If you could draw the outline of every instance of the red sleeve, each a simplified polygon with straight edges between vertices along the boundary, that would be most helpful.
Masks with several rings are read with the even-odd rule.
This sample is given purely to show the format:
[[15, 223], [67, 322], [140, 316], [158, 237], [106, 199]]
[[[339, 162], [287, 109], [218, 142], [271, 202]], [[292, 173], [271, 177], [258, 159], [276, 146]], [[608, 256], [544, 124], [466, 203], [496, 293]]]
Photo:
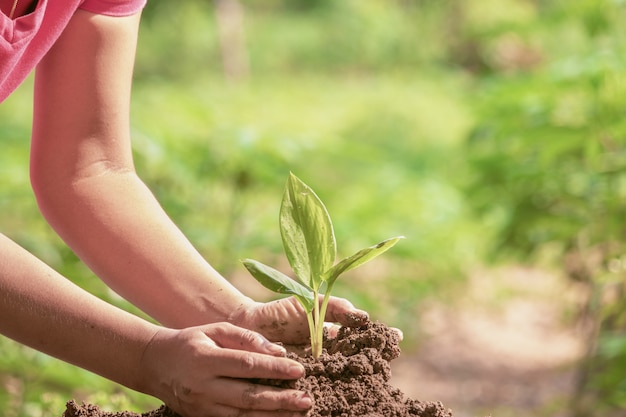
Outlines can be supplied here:
[[136, 13], [143, 9], [147, 1], [148, 0], [84, 0], [78, 8], [94, 13], [112, 16], [128, 16]]

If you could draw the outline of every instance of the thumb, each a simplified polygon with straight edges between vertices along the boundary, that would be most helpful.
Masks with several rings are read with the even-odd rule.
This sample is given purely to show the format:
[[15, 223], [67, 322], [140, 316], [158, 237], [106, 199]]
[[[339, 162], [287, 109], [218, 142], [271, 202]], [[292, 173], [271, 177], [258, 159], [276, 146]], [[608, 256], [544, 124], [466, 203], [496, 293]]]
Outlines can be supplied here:
[[369, 320], [369, 316], [367, 312], [355, 308], [348, 300], [341, 298], [330, 296], [325, 319], [325, 321], [338, 323], [348, 327], [360, 327], [366, 324]]
[[261, 334], [248, 329], [241, 328], [228, 323], [220, 323], [217, 325], [209, 325], [204, 327], [203, 332], [218, 346], [224, 348], [247, 351], [275, 356], [286, 356], [286, 349], [278, 344], [272, 343]]

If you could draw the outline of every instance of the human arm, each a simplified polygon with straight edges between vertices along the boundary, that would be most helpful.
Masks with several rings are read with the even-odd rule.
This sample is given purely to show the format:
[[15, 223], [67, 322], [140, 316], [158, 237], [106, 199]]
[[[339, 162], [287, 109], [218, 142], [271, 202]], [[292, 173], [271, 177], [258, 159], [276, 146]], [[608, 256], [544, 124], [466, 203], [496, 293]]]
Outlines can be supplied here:
[[131, 154], [129, 119], [130, 88], [139, 16], [114, 18], [78, 11], [60, 39], [37, 68], [35, 91], [35, 109], [31, 158], [31, 178], [41, 210], [49, 222], [70, 246], [108, 285], [162, 323], [175, 327], [227, 320], [230, 313], [253, 301], [243, 296], [207, 264], [167, 216], [151, 193], [135, 173]]
[[255, 416], [291, 415], [295, 413], [281, 410], [306, 410], [307, 400], [303, 393], [293, 390], [279, 390], [254, 384], [240, 379], [244, 377], [275, 377], [281, 379], [291, 379], [301, 377], [304, 369], [296, 362], [280, 357], [281, 350], [256, 333], [223, 323], [180, 330], [162, 328], [115, 307], [82, 290], [0, 233], [0, 333], [48, 354], [91, 371], [135, 390], [158, 397], [175, 410], [187, 417], [207, 415], [226, 416], [242, 410], [265, 409]]
[[[0, 333], [36, 349], [85, 368], [135, 389], [141, 390], [142, 383], [138, 377], [138, 366], [144, 348], [157, 331], [158, 327], [120, 310], [81, 290], [5, 236], [0, 233]], [[120, 364], [114, 368], [105, 366], [113, 363]]]
[[[288, 300], [268, 305], [257, 303], [244, 296], [206, 262], [169, 218], [135, 172], [130, 145], [129, 113], [130, 89], [137, 31], [138, 17], [110, 18], [79, 11], [57, 43], [37, 69], [36, 98], [31, 167], [33, 185], [42, 211], [50, 223], [86, 264], [113, 289], [162, 323], [176, 328], [210, 322], [226, 321], [262, 332], [276, 341], [278, 337], [292, 342], [307, 338], [306, 321], [299, 310]], [[342, 321], [344, 314], [352, 309], [349, 303], [333, 302], [329, 307], [329, 317], [335, 321]], [[271, 331], [273, 322], [286, 323], [279, 332]]]

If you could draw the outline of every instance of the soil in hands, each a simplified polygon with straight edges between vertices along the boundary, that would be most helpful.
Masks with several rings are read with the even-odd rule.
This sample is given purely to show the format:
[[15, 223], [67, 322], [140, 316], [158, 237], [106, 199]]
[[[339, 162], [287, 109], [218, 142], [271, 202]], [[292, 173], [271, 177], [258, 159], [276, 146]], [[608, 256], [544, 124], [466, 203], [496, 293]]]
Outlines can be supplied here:
[[[391, 377], [390, 361], [397, 358], [400, 354], [398, 333], [383, 324], [376, 322], [371, 322], [360, 328], [341, 327], [336, 338], [325, 339], [323, 355], [319, 358], [314, 360], [306, 349], [301, 353], [290, 352], [287, 356], [302, 363], [306, 370], [306, 376], [295, 381], [258, 380], [254, 382], [276, 386], [295, 388], [308, 392], [314, 397], [314, 406], [306, 417], [408, 417], [412, 416], [427, 417], [452, 417], [452, 412], [444, 407], [440, 402], [424, 402], [406, 397], [402, 392], [389, 384]], [[79, 405], [74, 401], [70, 401], [62, 417], [180, 417], [164, 406], [156, 410], [141, 414], [129, 412], [104, 412], [94, 405], [88, 404]]]

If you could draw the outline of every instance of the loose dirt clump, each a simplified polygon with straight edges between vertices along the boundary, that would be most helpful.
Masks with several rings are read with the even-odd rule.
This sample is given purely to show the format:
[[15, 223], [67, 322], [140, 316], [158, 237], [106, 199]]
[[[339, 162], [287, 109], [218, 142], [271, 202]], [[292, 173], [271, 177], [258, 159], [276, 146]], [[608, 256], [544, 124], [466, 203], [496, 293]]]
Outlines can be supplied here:
[[390, 386], [391, 372], [390, 361], [397, 358], [400, 354], [398, 333], [383, 324], [375, 322], [360, 328], [341, 327], [336, 338], [325, 341], [323, 355], [314, 360], [311, 356], [293, 357], [306, 367], [306, 377], [297, 381], [295, 388], [311, 393], [315, 400], [315, 405], [307, 417], [354, 417], [358, 416], [379, 417], [407, 417], [411, 416], [430, 417], [452, 417], [452, 412], [444, 407], [440, 402], [424, 402], [407, 398], [400, 390]]
[[180, 417], [179, 415], [165, 406], [162, 406], [155, 410], [140, 414], [128, 411], [116, 412], [107, 412], [100, 409], [97, 405], [89, 404], [79, 404], [73, 400], [67, 403], [66, 410], [61, 417]]
[[[398, 333], [379, 322], [371, 322], [360, 328], [341, 327], [336, 338], [325, 338], [323, 355], [316, 359], [312, 358], [306, 349], [298, 353], [290, 352], [289, 357], [302, 363], [306, 370], [306, 376], [296, 381], [255, 380], [255, 382], [269, 385], [294, 388], [308, 392], [314, 397], [314, 405], [306, 417], [412, 417], [452, 417], [452, 412], [444, 407], [441, 402], [424, 402], [408, 398], [398, 389], [390, 386], [391, 372], [390, 361], [397, 358], [400, 354]], [[67, 403], [67, 409], [62, 417], [179, 417], [165, 406], [151, 412], [140, 414], [127, 412], [115, 413], [104, 412], [94, 405], [80, 405], [73, 401]]]

